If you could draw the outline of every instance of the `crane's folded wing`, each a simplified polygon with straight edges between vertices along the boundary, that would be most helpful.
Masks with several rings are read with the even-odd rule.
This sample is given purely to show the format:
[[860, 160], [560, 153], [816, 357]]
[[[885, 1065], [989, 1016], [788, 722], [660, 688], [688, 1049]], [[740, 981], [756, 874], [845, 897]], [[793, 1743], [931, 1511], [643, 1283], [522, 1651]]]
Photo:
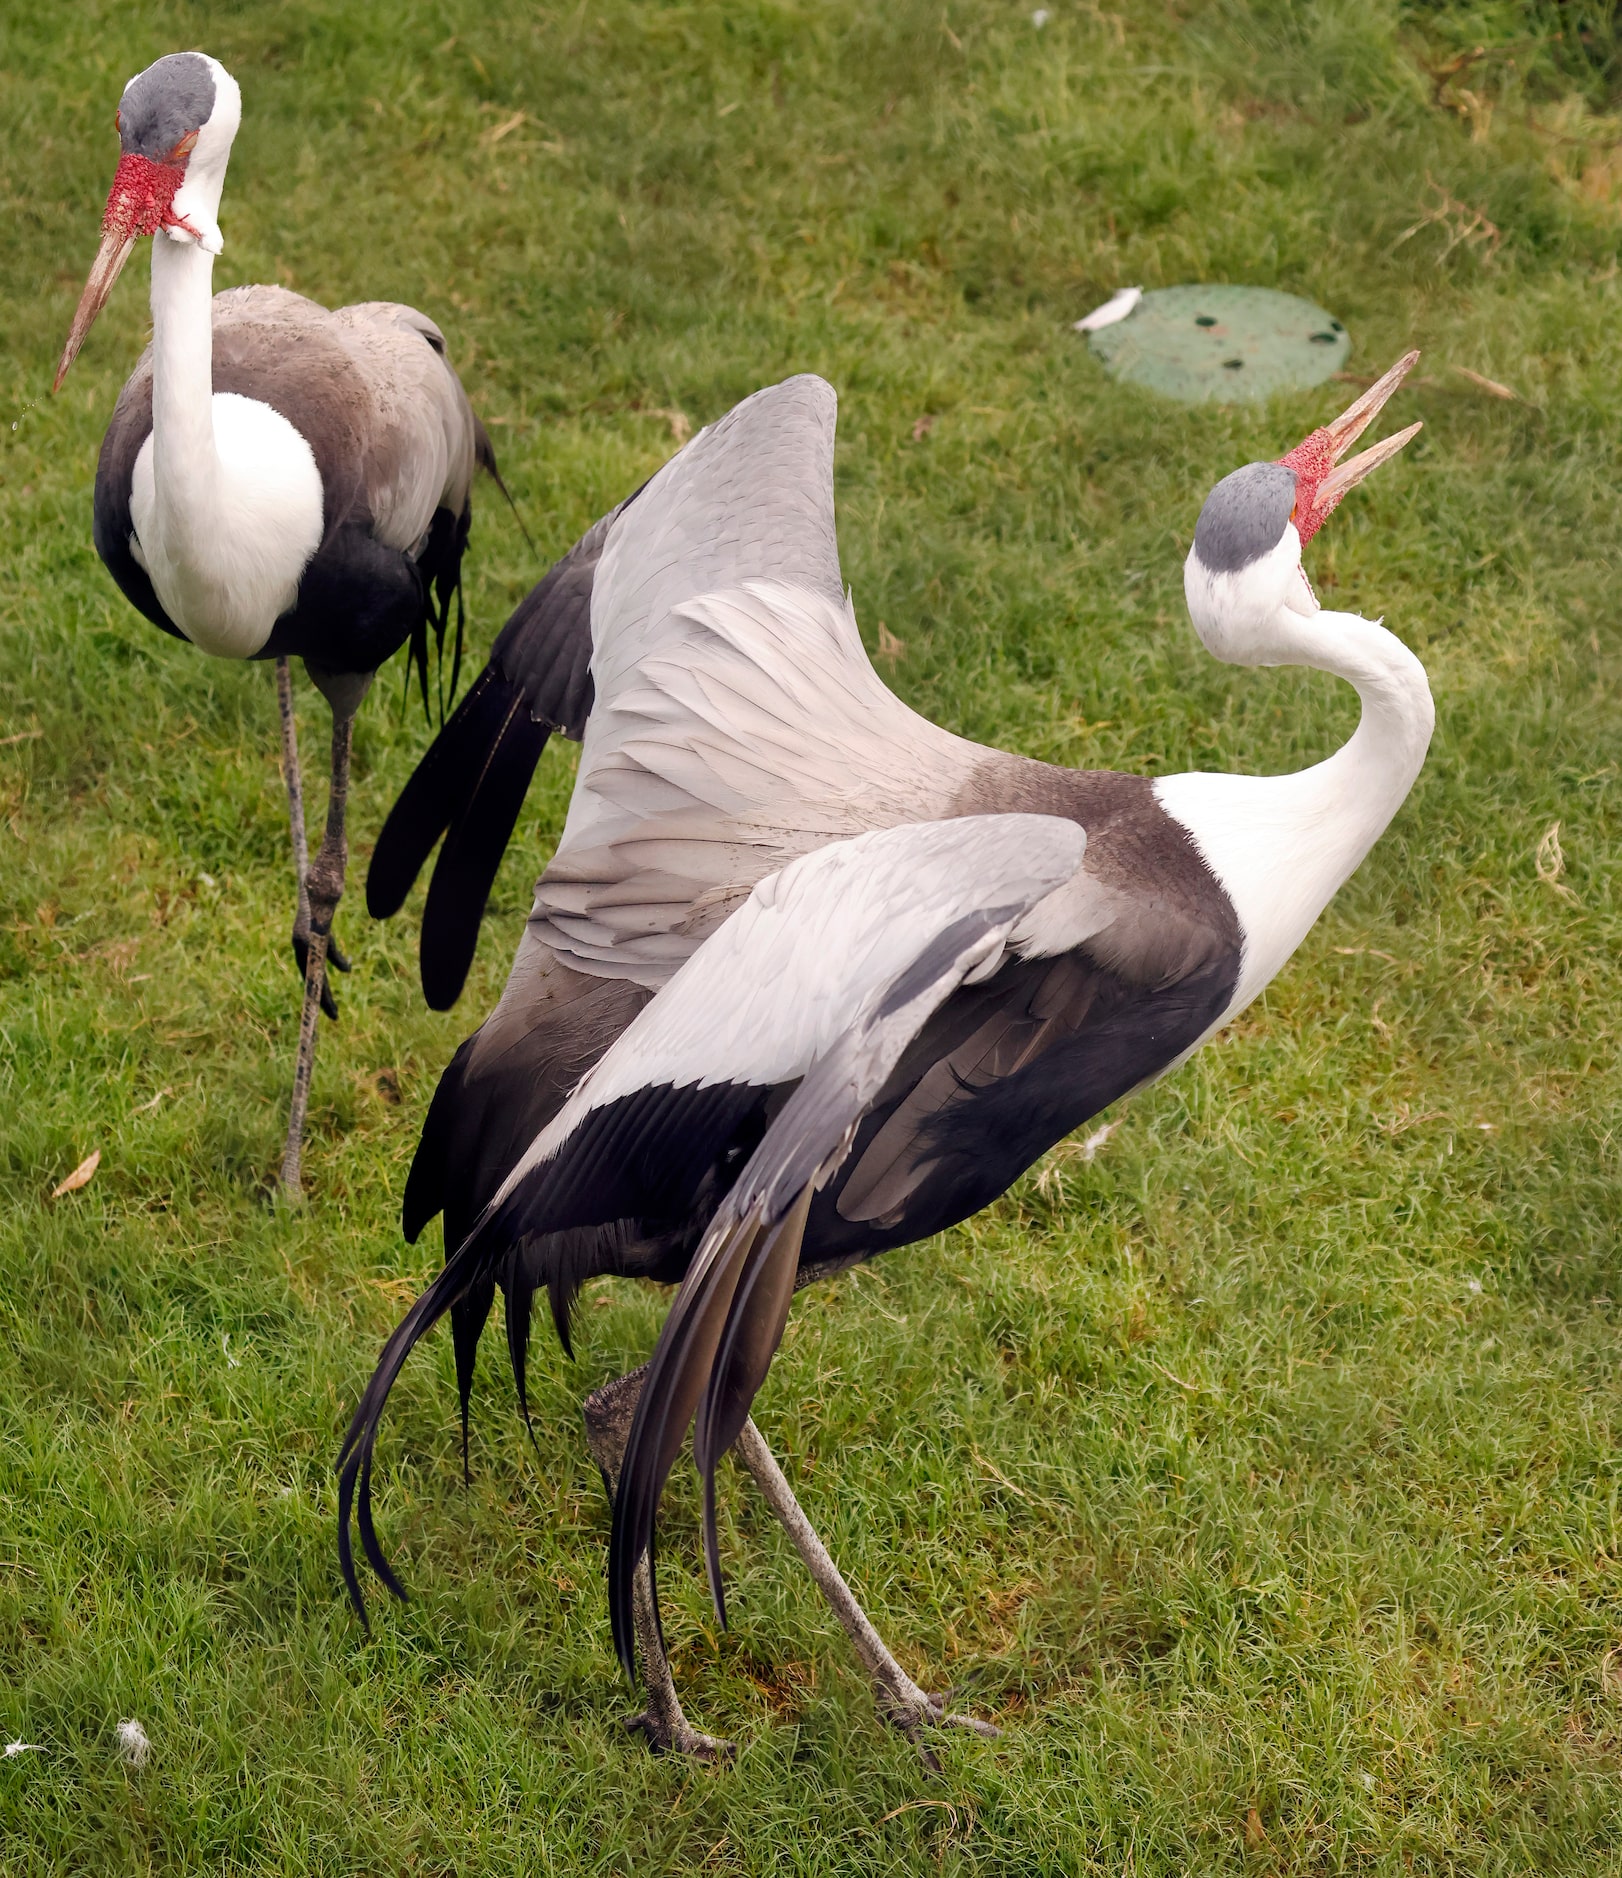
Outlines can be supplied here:
[[[347, 1548], [350, 1511], [358, 1487], [360, 1531], [369, 1558], [392, 1585], [370, 1524], [370, 1469], [377, 1426], [388, 1391], [411, 1346], [441, 1315], [461, 1305], [482, 1320], [492, 1281], [513, 1284], [526, 1297], [539, 1281], [553, 1285], [554, 1309], [565, 1323], [568, 1293], [594, 1270], [639, 1269], [631, 1255], [643, 1244], [682, 1263], [775, 1111], [852, 1026], [878, 1012], [887, 1049], [903, 1045], [887, 995], [924, 961], [936, 967], [939, 948], [964, 920], [979, 923], [958, 972], [987, 963], [1019, 916], [1074, 876], [1085, 855], [1085, 834], [1075, 823], [1038, 814], [965, 818], [887, 830], [821, 849], [768, 880], [619, 1036], [522, 1156], [484, 1214], [387, 1345], [346, 1437], [340, 1461], [342, 1556], [353, 1599], [360, 1601]], [[521, 1344], [513, 1342], [515, 1369], [521, 1383]]]

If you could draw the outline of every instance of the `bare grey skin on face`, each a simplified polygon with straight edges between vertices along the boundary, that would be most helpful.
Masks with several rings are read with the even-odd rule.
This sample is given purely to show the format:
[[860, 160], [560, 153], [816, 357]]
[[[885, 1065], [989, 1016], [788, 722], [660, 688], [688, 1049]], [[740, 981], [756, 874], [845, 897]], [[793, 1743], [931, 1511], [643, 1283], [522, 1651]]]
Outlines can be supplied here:
[[119, 124], [122, 152], [163, 162], [188, 133], [197, 131], [208, 122], [215, 106], [215, 81], [208, 61], [195, 52], [166, 55], [129, 82], [119, 103]]
[[1297, 472], [1278, 462], [1254, 462], [1233, 472], [1217, 484], [1205, 501], [1195, 530], [1194, 547], [1201, 563], [1214, 573], [1235, 573], [1271, 552], [1279, 544], [1294, 507], [1297, 487]]

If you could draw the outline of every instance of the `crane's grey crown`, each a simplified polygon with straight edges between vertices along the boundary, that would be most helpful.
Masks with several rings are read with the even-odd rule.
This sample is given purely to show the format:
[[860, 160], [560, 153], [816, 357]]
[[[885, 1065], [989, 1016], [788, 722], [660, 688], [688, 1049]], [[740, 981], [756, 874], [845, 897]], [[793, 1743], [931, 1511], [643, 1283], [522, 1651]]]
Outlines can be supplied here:
[[183, 137], [205, 125], [214, 111], [217, 90], [209, 61], [193, 51], [167, 55], [130, 80], [119, 103], [119, 124], [122, 151], [157, 161], [163, 161]]
[[1217, 484], [1207, 498], [1196, 525], [1194, 550], [1205, 567], [1216, 573], [1236, 573], [1276, 548], [1290, 519], [1297, 490], [1297, 472], [1278, 462], [1254, 462], [1234, 471]]

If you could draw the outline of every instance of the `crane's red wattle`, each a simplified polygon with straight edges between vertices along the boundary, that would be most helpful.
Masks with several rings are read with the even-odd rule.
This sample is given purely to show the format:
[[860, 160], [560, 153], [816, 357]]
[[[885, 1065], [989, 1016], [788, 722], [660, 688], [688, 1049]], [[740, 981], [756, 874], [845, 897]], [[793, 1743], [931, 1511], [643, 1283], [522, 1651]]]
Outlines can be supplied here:
[[1315, 534], [1335, 505], [1332, 501], [1319, 510], [1316, 505], [1317, 489], [1335, 463], [1335, 441], [1333, 433], [1327, 428], [1319, 428], [1279, 460], [1282, 465], [1295, 471], [1297, 476], [1297, 494], [1294, 519], [1299, 537], [1303, 545]]
[[186, 175], [182, 166], [156, 162], [136, 153], [125, 153], [119, 159], [103, 219], [103, 232], [127, 238], [154, 235], [161, 227], [174, 226], [196, 233], [187, 220], [173, 211], [174, 199]]

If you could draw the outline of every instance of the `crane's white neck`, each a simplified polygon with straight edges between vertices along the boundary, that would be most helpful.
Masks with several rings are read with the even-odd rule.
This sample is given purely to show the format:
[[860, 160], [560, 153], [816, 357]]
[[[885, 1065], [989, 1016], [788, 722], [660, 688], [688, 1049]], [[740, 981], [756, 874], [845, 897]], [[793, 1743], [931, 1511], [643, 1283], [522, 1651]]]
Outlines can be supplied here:
[[191, 238], [174, 239], [162, 230], [153, 238], [151, 296], [153, 323], [153, 434], [158, 486], [166, 506], [207, 513], [218, 481], [212, 410], [212, 253]]
[[1400, 807], [1422, 766], [1434, 724], [1434, 706], [1423, 666], [1409, 649], [1381, 625], [1351, 614], [1301, 610], [1294, 593], [1263, 627], [1259, 621], [1247, 647], [1254, 662], [1301, 664], [1332, 673], [1356, 687], [1363, 708], [1353, 737], [1327, 760], [1293, 775], [1264, 777], [1195, 773], [1164, 778], [1155, 787], [1162, 806], [1187, 828], [1235, 905], [1245, 938], [1240, 982], [1227, 1016], [1250, 1001], [1282, 967], [1335, 892], [1354, 871]]
[[231, 149], [240, 121], [240, 91], [224, 68], [210, 58], [216, 90], [215, 108], [199, 132], [173, 205], [175, 225], [160, 228], [152, 239], [151, 305], [154, 327], [154, 435], [160, 490], [173, 487], [193, 514], [207, 515], [209, 495], [218, 488], [212, 415], [212, 264], [223, 245], [217, 218]]

